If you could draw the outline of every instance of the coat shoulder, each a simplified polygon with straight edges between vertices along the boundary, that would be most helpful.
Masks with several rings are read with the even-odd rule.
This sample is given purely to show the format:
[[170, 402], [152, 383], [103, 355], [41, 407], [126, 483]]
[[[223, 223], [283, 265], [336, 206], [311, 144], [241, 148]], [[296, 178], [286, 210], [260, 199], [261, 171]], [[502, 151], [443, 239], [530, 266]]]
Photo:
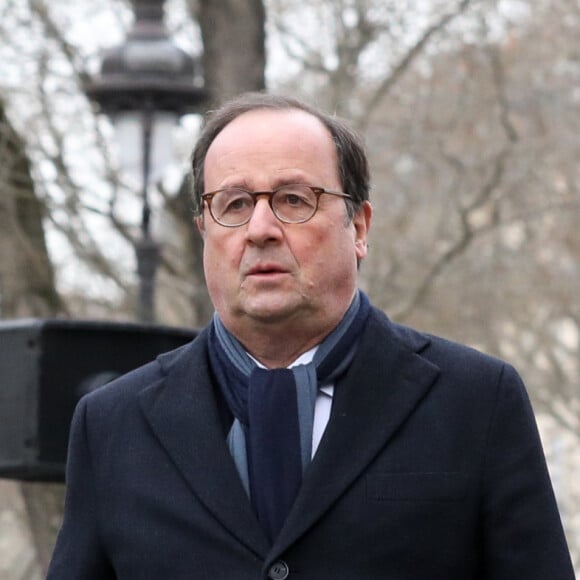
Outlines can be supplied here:
[[506, 372], [517, 375], [517, 372], [512, 365], [499, 358], [470, 346], [433, 334], [426, 332], [392, 321], [382, 312], [375, 309], [372, 318], [373, 322], [387, 331], [394, 340], [402, 344], [404, 348], [410, 350], [436, 366], [446, 375], [450, 374], [458, 378], [469, 378], [473, 380], [479, 377], [489, 379], [493, 376], [497, 377]]
[[160, 354], [153, 360], [137, 368], [119, 376], [106, 384], [97, 388], [84, 396], [83, 401], [89, 408], [118, 408], [132, 403], [144, 391], [154, 385], [163, 381], [165, 377], [176, 370], [179, 372], [180, 367], [193, 366], [200, 366], [200, 360], [205, 359], [206, 344], [204, 331], [190, 342], [173, 350]]

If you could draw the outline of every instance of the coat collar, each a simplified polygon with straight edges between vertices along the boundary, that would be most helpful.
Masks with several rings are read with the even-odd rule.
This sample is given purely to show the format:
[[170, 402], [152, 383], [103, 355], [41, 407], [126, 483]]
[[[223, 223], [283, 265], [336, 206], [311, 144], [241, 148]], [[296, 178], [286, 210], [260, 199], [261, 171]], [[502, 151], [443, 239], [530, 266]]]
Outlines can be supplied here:
[[272, 559], [285, 550], [325, 513], [382, 449], [427, 393], [439, 374], [439, 369], [420, 355], [430, 340], [425, 336], [391, 323], [382, 312], [373, 309], [354, 360], [344, 379], [336, 386], [331, 417], [317, 452], [305, 475], [301, 489], [287, 521], [273, 547], [269, 549], [267, 541], [251, 508], [226, 444], [208, 364], [206, 330], [194, 342], [174, 354], [160, 356], [158, 361], [166, 378], [143, 391], [140, 397], [142, 410], [156, 435], [196, 495], [223, 525], [243, 544], [261, 558]]

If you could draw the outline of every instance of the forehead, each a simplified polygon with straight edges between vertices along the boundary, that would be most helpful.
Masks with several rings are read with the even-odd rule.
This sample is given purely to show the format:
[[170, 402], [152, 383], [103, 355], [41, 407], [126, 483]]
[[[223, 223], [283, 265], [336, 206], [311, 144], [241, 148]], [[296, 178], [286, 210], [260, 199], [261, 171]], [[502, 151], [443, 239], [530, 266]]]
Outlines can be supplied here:
[[231, 168], [242, 163], [254, 163], [263, 165], [264, 170], [280, 170], [303, 167], [307, 169], [313, 166], [324, 166], [334, 174], [337, 174], [337, 157], [336, 146], [329, 130], [318, 118], [307, 112], [296, 109], [273, 110], [267, 109], [260, 109], [241, 114], [222, 129], [211, 144], [208, 150], [205, 161], [206, 177], [208, 170]]
[[333, 143], [330, 132], [320, 119], [308, 112], [300, 109], [290, 109], [256, 109], [241, 114], [225, 126], [216, 136], [210, 147], [220, 140], [232, 133], [243, 133], [249, 131], [260, 134], [274, 133], [281, 130], [300, 133], [313, 138], [318, 138], [329, 144]]

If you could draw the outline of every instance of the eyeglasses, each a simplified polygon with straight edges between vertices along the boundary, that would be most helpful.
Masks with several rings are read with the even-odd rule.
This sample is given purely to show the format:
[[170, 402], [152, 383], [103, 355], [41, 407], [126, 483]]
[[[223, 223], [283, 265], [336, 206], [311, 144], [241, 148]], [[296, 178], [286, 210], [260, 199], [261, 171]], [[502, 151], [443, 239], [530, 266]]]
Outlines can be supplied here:
[[282, 186], [271, 191], [250, 192], [240, 188], [226, 188], [202, 194], [201, 199], [206, 202], [211, 216], [219, 224], [226, 227], [236, 227], [249, 223], [259, 196], [267, 196], [269, 205], [277, 219], [284, 223], [293, 224], [303, 223], [311, 219], [315, 214], [318, 208], [320, 195], [327, 194], [347, 198], [352, 198], [349, 194], [323, 188], [310, 186], [302, 184], [292, 184]]

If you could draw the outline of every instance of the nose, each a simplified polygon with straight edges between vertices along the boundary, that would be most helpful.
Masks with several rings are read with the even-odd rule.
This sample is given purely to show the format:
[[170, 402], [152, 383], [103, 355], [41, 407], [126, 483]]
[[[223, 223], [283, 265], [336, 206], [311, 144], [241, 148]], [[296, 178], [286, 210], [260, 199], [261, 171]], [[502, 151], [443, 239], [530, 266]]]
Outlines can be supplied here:
[[247, 240], [257, 245], [261, 245], [282, 239], [282, 224], [275, 216], [268, 202], [268, 198], [264, 196], [257, 199], [251, 218], [247, 225], [246, 236]]

